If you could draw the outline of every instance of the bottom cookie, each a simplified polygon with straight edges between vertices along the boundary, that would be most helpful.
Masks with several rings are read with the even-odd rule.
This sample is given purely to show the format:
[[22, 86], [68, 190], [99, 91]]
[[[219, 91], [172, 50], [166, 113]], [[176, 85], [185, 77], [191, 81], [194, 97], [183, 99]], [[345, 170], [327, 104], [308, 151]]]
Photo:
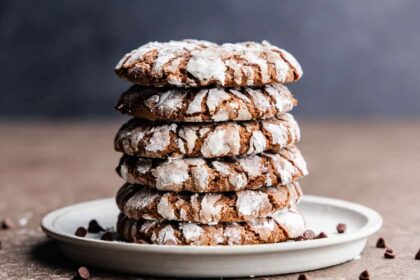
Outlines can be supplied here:
[[281, 242], [296, 238], [304, 233], [305, 223], [303, 218], [297, 210], [292, 208], [286, 211], [279, 212], [267, 218], [260, 218], [247, 222], [220, 223], [215, 225], [207, 225], [184, 222], [164, 221], [152, 221], [131, 219], [122, 214], [118, 217], [117, 229], [118, 233], [123, 240], [136, 243], [147, 243], [163, 245], [236, 245], [254, 244], [275, 243]]

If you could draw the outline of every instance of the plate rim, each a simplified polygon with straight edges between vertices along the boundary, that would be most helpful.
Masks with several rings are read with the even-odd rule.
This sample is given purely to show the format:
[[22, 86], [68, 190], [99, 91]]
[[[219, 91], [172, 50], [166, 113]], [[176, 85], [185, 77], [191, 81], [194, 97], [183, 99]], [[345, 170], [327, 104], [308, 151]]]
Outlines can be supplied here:
[[167, 245], [145, 244], [138, 244], [123, 242], [112, 242], [79, 237], [57, 230], [54, 226], [54, 222], [62, 216], [77, 209], [93, 203], [97, 204], [111, 201], [114, 201], [114, 197], [92, 200], [74, 204], [57, 209], [50, 212], [44, 216], [41, 223], [41, 227], [45, 234], [53, 239], [64, 242], [91, 247], [98, 247], [146, 253], [157, 253], [215, 255], [226, 255], [250, 253], [257, 253], [282, 252], [311, 249], [310, 248], [333, 246], [337, 244], [346, 243], [366, 238], [379, 230], [382, 225], [383, 220], [380, 214], [376, 211], [370, 208], [360, 204], [339, 199], [313, 195], [304, 195], [301, 202], [315, 203], [342, 208], [355, 212], [367, 218], [366, 224], [361, 228], [357, 232], [330, 236], [329, 238], [309, 240], [302, 242], [287, 242], [263, 244], [241, 245], [221, 245], [207, 246], [185, 245]]

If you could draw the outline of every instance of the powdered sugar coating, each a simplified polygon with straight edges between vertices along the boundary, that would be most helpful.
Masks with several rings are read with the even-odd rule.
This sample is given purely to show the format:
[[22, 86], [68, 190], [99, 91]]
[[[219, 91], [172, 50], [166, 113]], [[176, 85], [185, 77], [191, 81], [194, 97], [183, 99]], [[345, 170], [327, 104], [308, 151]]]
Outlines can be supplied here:
[[259, 153], [265, 151], [277, 152], [283, 148], [299, 141], [300, 135], [298, 124], [290, 114], [285, 114], [275, 118], [257, 121], [250, 121], [238, 123], [231, 122], [190, 124], [187, 123], [166, 125], [156, 125], [137, 119], [133, 119], [124, 124], [118, 133], [115, 140], [115, 149], [126, 154], [155, 158], [178, 157], [199, 157], [210, 158], [241, 155]]
[[[287, 184], [299, 178], [308, 174], [306, 163], [298, 149], [295, 147], [288, 147], [275, 154], [271, 153], [267, 153], [244, 156], [232, 157], [228, 159], [217, 159], [205, 160], [198, 158], [186, 158], [163, 160], [139, 158], [127, 156], [122, 157], [117, 171], [127, 182], [132, 183], [140, 184], [160, 190], [179, 192], [181, 191], [204, 192], [217, 192], [234, 191], [246, 189], [256, 189], [264, 186], [268, 186], [280, 184]], [[141, 167], [142, 172], [137, 171]], [[148, 168], [147, 172], [144, 171]]]
[[[254, 244], [273, 243], [286, 241], [296, 237], [302, 234], [305, 228], [305, 223], [303, 218], [294, 208], [277, 214], [272, 217], [260, 218], [245, 222], [220, 223], [213, 225], [198, 224], [183, 222], [176, 222], [160, 221], [153, 223], [147, 221], [130, 219], [125, 216], [120, 216], [117, 225], [117, 230], [124, 240], [131, 242], [136, 242], [140, 237], [153, 244], [168, 244], [189, 245], [235, 245]], [[147, 232], [142, 225], [147, 224]]]
[[210, 193], [202, 194], [161, 192], [137, 185], [126, 184], [119, 191], [116, 198], [117, 204], [121, 211], [127, 216], [134, 219], [161, 220], [184, 221], [205, 224], [215, 224], [221, 222], [232, 222], [249, 221], [259, 217], [264, 217], [272, 215], [278, 211], [286, 209], [296, 204], [303, 193], [297, 183], [293, 183], [285, 186], [264, 187], [258, 190], [251, 190], [239, 191], [235, 193]]
[[228, 87], [259, 86], [270, 84], [291, 82], [299, 79], [303, 73], [299, 64], [291, 54], [265, 41], [261, 43], [251, 42], [245, 42], [232, 44], [228, 43], [220, 45], [205, 41], [193, 40], [184, 40], [182, 41], [171, 41], [162, 43], [152, 42], [142, 46], [125, 55], [116, 66], [115, 71], [120, 77], [137, 84], [159, 86], [180, 86], [189, 87], [216, 85]]
[[228, 89], [219, 87], [209, 88], [192, 88], [164, 89], [136, 86], [132, 87], [122, 95], [116, 107], [119, 111], [138, 117], [150, 120], [154, 120], [188, 122], [213, 122], [234, 120], [235, 121], [244, 121], [258, 119], [265, 119], [278, 116], [291, 110], [297, 103], [288, 89], [285, 86], [278, 84], [255, 88]]

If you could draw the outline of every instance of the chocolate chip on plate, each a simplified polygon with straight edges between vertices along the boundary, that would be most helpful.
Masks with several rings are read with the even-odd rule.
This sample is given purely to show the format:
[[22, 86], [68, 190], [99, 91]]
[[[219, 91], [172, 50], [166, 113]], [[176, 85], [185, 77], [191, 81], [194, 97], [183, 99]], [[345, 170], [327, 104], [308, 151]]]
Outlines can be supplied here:
[[78, 227], [75, 232], [75, 235], [79, 237], [85, 237], [87, 235], [87, 231], [86, 228], [82, 227]]
[[369, 272], [366, 270], [364, 270], [359, 276], [359, 280], [369, 280], [370, 278]]
[[384, 257], [388, 259], [394, 259], [396, 255], [393, 249], [389, 248], [387, 248], [384, 254]]
[[340, 234], [345, 232], [347, 228], [346, 224], [342, 223], [339, 223], [336, 228], [338, 233], [340, 233]]
[[306, 230], [303, 234], [303, 236], [306, 240], [310, 240], [315, 238], [315, 234], [314, 231], [310, 230]]
[[10, 229], [14, 228], [14, 224], [12, 220], [10, 218], [6, 218], [2, 220], [1, 223], [1, 229]]
[[104, 228], [102, 228], [96, 220], [91, 220], [89, 223], [87, 231], [90, 233], [99, 233], [101, 231], [105, 231]]
[[386, 243], [384, 239], [385, 238], [380, 237], [377, 241], [376, 246], [376, 248], [386, 248], [387, 246], [386, 247]]
[[420, 260], [420, 248], [419, 250], [415, 256], [416, 261], [417, 260]]
[[301, 274], [298, 276], [298, 280], [309, 280], [309, 277], [305, 274]]
[[101, 240], [108, 241], [113, 241], [114, 239], [113, 234], [110, 232], [108, 231], [106, 232], [102, 235]]
[[302, 235], [298, 236], [296, 239], [295, 237], [295, 241], [304, 241], [305, 239], [306, 238]]
[[329, 236], [324, 232], [320, 232], [316, 237], [316, 239], [319, 239], [326, 238]]
[[89, 270], [85, 267], [81, 266], [83, 267], [79, 267], [77, 271], [77, 275], [73, 278], [75, 279], [82, 280], [86, 280], [90, 278], [90, 274]]

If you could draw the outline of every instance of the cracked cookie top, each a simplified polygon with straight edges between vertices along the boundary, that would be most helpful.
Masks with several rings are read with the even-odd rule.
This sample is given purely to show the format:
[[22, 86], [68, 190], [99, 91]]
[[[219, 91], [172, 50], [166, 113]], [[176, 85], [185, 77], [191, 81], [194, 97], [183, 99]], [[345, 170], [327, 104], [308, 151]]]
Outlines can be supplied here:
[[280, 84], [266, 86], [259, 88], [223, 88], [219, 87], [207, 88], [160, 88], [139, 86], [137, 85], [133, 86], [121, 96], [116, 107], [120, 112], [141, 118], [153, 121], [194, 122], [246, 121], [248, 120], [265, 119], [278, 116], [291, 110], [297, 105], [297, 101], [286, 87]]
[[305, 221], [301, 214], [294, 208], [291, 208], [286, 211], [280, 211], [274, 214], [270, 217], [260, 218], [245, 222], [224, 222], [213, 225], [199, 224], [195, 223], [167, 221], [163, 220], [159, 221], [152, 221], [131, 219], [124, 215], [120, 215], [117, 224], [117, 231], [122, 238], [128, 242], [157, 244], [166, 245], [199, 245], [203, 246], [214, 245], [237, 245], [252, 244], [275, 243], [290, 240], [302, 235], [305, 229]]
[[302, 192], [299, 183], [295, 182], [287, 185], [266, 187], [256, 190], [244, 190], [236, 192], [212, 193], [206, 193], [202, 194], [187, 192], [180, 193], [168, 192], [164, 192], [139, 185], [133, 184], [126, 184], [121, 187], [117, 194], [116, 199], [118, 207], [127, 217], [135, 219], [184, 221], [205, 224], [216, 224], [220, 222], [234, 222], [249, 221], [257, 218], [270, 216], [279, 211], [284, 210], [295, 205], [299, 202]]
[[260, 153], [266, 151], [276, 152], [285, 147], [293, 144], [299, 141], [300, 137], [300, 131], [297, 123], [292, 115], [286, 113], [276, 118], [256, 121], [234, 122], [206, 123], [199, 123], [195, 124], [183, 123], [160, 124], [133, 118], [123, 125], [117, 134], [115, 141], [115, 150], [130, 155], [155, 158], [180, 157], [199, 157], [210, 158]]
[[150, 42], [126, 54], [115, 67], [116, 73], [122, 78], [137, 84], [157, 87], [166, 86], [189, 87], [198, 87], [216, 85], [227, 87], [262, 86], [270, 84], [291, 82], [299, 79], [303, 73], [300, 65], [290, 53], [265, 41], [259, 43], [253, 42], [227, 43], [220, 45], [211, 42], [198, 40], [184, 40], [180, 41], [158, 42]]
[[308, 174], [306, 163], [300, 152], [295, 146], [282, 149], [277, 153], [266, 153], [242, 156], [211, 159], [193, 158], [167, 159], [167, 160], [136, 157], [124, 155], [121, 159], [117, 169], [118, 174], [126, 181], [130, 183], [143, 185], [151, 188], [155, 188], [162, 191], [170, 191], [174, 192], [189, 191], [198, 193], [211, 192], [221, 192], [236, 191], [248, 189], [257, 189], [264, 186], [281, 185], [289, 184], [299, 178]]

